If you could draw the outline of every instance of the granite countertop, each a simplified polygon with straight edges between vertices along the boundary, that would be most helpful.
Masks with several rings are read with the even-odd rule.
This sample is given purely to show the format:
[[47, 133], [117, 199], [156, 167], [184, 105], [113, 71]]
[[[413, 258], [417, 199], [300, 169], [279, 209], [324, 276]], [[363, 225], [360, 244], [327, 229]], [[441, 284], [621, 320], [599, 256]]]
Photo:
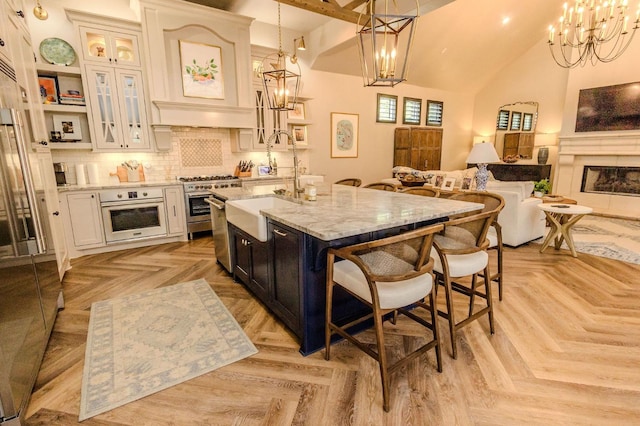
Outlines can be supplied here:
[[[419, 196], [395, 192], [384, 191], [340, 185], [320, 184], [317, 191], [317, 201], [306, 201], [279, 196], [290, 201], [294, 201], [298, 204], [292, 207], [268, 209], [261, 211], [264, 216], [323, 240], [328, 241], [408, 224], [416, 223], [483, 208], [482, 204]], [[230, 188], [211, 190], [213, 196], [227, 201], [268, 196], [275, 196], [273, 189], [282, 189], [286, 185], [263, 185], [250, 188]]]
[[124, 189], [129, 188], [167, 186], [174, 186], [178, 185], [182, 187], [182, 183], [176, 180], [166, 181], [168, 180], [162, 180], [158, 181], [122, 182], [124, 183], [115, 182], [106, 182], [95, 184], [75, 185], [77, 184], [57, 187], [58, 192], [86, 191], [108, 189], [116, 189], [120, 188]]

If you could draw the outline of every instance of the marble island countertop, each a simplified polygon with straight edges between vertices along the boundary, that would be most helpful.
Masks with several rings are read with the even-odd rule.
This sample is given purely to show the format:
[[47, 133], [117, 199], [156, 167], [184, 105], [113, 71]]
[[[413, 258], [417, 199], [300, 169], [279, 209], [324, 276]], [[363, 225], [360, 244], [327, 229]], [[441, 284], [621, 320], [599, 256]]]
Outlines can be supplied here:
[[[278, 197], [297, 202], [295, 206], [261, 210], [263, 215], [280, 223], [326, 241], [347, 237], [403, 225], [422, 222], [482, 208], [481, 204], [421, 196], [340, 185], [318, 184], [317, 201], [308, 201], [282, 196]], [[273, 189], [293, 189], [280, 185], [262, 185], [249, 188], [227, 188], [210, 191], [214, 197], [225, 201], [268, 196], [276, 196]]]

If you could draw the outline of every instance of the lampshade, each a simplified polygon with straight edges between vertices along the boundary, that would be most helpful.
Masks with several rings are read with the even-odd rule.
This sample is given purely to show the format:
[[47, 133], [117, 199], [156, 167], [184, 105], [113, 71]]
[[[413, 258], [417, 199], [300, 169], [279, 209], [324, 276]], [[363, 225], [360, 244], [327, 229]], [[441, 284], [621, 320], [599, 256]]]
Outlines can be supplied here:
[[473, 147], [467, 158], [466, 162], [473, 164], [484, 164], [491, 163], [500, 162], [500, 159], [494, 147], [491, 143], [484, 142], [473, 145]]
[[474, 136], [473, 139], [473, 145], [489, 141], [493, 141], [495, 138], [494, 134], [490, 136]]

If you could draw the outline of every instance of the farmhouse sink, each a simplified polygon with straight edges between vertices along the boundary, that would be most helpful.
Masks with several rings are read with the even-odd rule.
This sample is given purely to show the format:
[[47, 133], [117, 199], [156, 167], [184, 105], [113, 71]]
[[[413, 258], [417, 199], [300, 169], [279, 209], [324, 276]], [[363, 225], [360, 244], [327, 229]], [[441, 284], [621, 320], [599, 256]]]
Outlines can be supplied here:
[[256, 198], [226, 201], [226, 215], [227, 221], [233, 224], [262, 242], [267, 241], [267, 220], [265, 216], [260, 213], [264, 210], [286, 208], [299, 206], [299, 204], [275, 197], [262, 197]]

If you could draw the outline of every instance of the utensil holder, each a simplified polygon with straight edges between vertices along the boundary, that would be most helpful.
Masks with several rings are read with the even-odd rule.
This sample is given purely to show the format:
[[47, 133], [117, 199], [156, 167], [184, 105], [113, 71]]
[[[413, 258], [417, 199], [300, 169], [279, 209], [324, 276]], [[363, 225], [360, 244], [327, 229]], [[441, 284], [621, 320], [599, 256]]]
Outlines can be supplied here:
[[128, 168], [127, 169], [127, 178], [128, 182], [139, 182], [140, 180], [140, 176], [139, 171], [138, 169], [132, 170]]

